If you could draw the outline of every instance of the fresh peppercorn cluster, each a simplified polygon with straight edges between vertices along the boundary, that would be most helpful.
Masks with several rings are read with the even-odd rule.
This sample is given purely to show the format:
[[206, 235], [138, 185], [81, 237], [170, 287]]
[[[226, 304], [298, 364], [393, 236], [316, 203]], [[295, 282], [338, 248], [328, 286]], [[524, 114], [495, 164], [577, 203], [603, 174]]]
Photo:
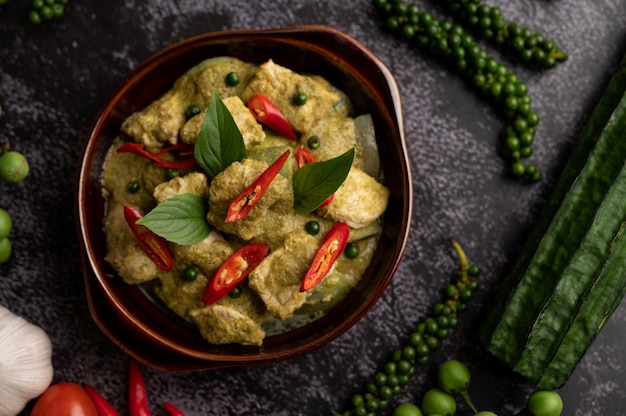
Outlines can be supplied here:
[[65, 5], [67, 4], [68, 0], [33, 0], [28, 15], [29, 21], [33, 24], [37, 24], [57, 18], [60, 18], [63, 14]]
[[498, 46], [505, 48], [506, 52], [514, 55], [524, 62], [533, 64], [546, 68], [553, 68], [558, 62], [566, 61], [567, 55], [559, 49], [554, 41], [545, 38], [542, 34], [534, 32], [529, 28], [521, 26], [514, 22], [508, 22], [499, 8], [485, 4], [482, 0], [447, 0], [440, 3], [466, 26], [472, 29], [474, 33]]
[[462, 248], [455, 240], [451, 242], [458, 256], [460, 265], [457, 280], [445, 289], [445, 299], [434, 306], [431, 314], [420, 321], [403, 346], [392, 353], [390, 358], [365, 386], [364, 392], [356, 394], [352, 397], [351, 408], [337, 415], [347, 416], [372, 415], [387, 408], [389, 400], [400, 393], [403, 387], [407, 385], [416, 372], [416, 365], [423, 365], [429, 362], [430, 353], [440, 348], [444, 340], [449, 336], [450, 330], [458, 325], [458, 314], [464, 312], [468, 303], [479, 284], [471, 278], [478, 276], [480, 271], [478, 266], [469, 264]]
[[[533, 111], [527, 85], [523, 82], [503, 64], [489, 54], [463, 26], [448, 20], [439, 20], [427, 11], [423, 11], [415, 4], [410, 4], [400, 0], [373, 0], [375, 5], [381, 16], [387, 29], [407, 40], [410, 44], [427, 51], [449, 63], [459, 71], [480, 94], [491, 100], [501, 112], [507, 122], [502, 134], [501, 153], [508, 162], [512, 175], [536, 182], [542, 179], [542, 173], [532, 164], [525, 164], [524, 160], [532, 155], [536, 127], [539, 122], [539, 116]], [[482, 28], [481, 34], [503, 44], [509, 43], [517, 45], [524, 60], [537, 61], [548, 67], [554, 61], [565, 59], [565, 55], [557, 49], [553, 43], [513, 23], [507, 23], [498, 8], [486, 6], [480, 7], [474, 0], [472, 8], [466, 4], [473, 0], [468, 0], [464, 3], [467, 25]]]

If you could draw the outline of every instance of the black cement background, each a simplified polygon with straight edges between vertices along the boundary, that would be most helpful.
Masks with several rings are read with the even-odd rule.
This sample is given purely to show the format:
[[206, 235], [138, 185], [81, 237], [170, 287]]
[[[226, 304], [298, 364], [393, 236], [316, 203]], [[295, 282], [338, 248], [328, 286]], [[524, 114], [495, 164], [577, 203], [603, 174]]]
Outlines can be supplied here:
[[[199, 33], [225, 29], [270, 28], [302, 24], [327, 24], [348, 33], [373, 50], [393, 71], [401, 88], [409, 149], [414, 171], [415, 205], [412, 233], [404, 260], [391, 286], [369, 315], [336, 341], [309, 355], [274, 365], [183, 374], [164, 373], [144, 368], [154, 415], [165, 415], [159, 404], [171, 400], [189, 415], [328, 415], [340, 409], [386, 359], [387, 354], [401, 344], [415, 322], [425, 315], [455, 271], [456, 259], [445, 239], [452, 236], [462, 243], [469, 257], [482, 267], [481, 290], [444, 348], [432, 356], [435, 364], [452, 357], [467, 361], [474, 378], [471, 391], [478, 407], [508, 415], [521, 407], [532, 388], [483, 355], [472, 336], [501, 279], [505, 275], [550, 191], [577, 136], [626, 47], [626, 2], [622, 0], [523, 0], [512, 2], [493, 0], [509, 18], [548, 34], [567, 51], [571, 59], [551, 71], [535, 72], [511, 62], [510, 68], [528, 84], [534, 107], [541, 117], [533, 159], [546, 176], [540, 184], [526, 187], [507, 178], [502, 161], [496, 155], [496, 137], [503, 123], [492, 107], [467, 87], [453, 70], [381, 30], [369, 0], [193, 1], [189, 0], [111, 1], [70, 1], [62, 19], [35, 28], [23, 19], [29, 2], [12, 0], [0, 13], [0, 102], [5, 112], [0, 121], [0, 142], [10, 141], [15, 149], [24, 153], [32, 166], [30, 176], [22, 183], [1, 189], [0, 205], [9, 211], [15, 223], [11, 236], [14, 250], [11, 260], [0, 267], [0, 304], [45, 329], [53, 342], [54, 381], [70, 381], [92, 384], [124, 414], [128, 357], [97, 329], [88, 312], [83, 291], [78, 241], [74, 229], [73, 189], [79, 151], [96, 111], [118, 82], [142, 60], [169, 44]], [[565, 401], [564, 415], [626, 415], [626, 352], [626, 311], [620, 306], [561, 393]], [[392, 405], [413, 400], [434, 383], [434, 365], [424, 367]], [[441, 14], [433, 3], [419, 5]]]

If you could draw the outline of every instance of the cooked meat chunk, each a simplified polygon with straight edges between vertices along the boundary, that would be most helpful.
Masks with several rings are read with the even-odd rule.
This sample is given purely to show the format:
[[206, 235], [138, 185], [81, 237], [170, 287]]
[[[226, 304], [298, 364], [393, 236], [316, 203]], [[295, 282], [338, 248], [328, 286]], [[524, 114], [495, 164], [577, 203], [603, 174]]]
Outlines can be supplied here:
[[[228, 109], [232, 116], [243, 137], [246, 148], [248, 149], [263, 142], [265, 138], [265, 133], [262, 127], [256, 120], [248, 108], [238, 96], [223, 98], [223, 102]], [[204, 120], [205, 115], [202, 113], [190, 118], [181, 129], [180, 136], [181, 141], [193, 145], [196, 141]]]
[[166, 182], [159, 184], [154, 191], [154, 197], [158, 203], [177, 195], [188, 193], [192, 193], [200, 196], [204, 198], [208, 198], [208, 193], [209, 189], [208, 180], [205, 174], [198, 172], [192, 172], [184, 176], [176, 177]]
[[246, 159], [242, 162], [233, 163], [213, 179], [209, 193], [209, 212], [207, 216], [208, 221], [219, 230], [223, 232], [236, 235], [242, 239], [247, 241], [258, 235], [268, 224], [264, 223], [267, 212], [270, 208], [279, 213], [287, 213], [292, 212], [293, 196], [289, 189], [288, 180], [279, 174], [274, 179], [265, 193], [252, 210], [244, 219], [231, 223], [224, 223], [229, 204], [268, 167], [267, 163], [251, 159]]
[[384, 212], [388, 203], [389, 190], [373, 178], [357, 168], [352, 168], [348, 176], [344, 182], [336, 192], [333, 201], [325, 207], [318, 210], [322, 216], [331, 218], [338, 222], [345, 222], [352, 228], [358, 229], [363, 227], [378, 219]]
[[305, 302], [309, 293], [300, 291], [301, 282], [319, 246], [319, 240], [303, 231], [292, 232], [286, 239], [284, 246], [271, 252], [249, 275], [249, 286], [259, 294], [270, 314], [280, 319], [285, 319], [292, 315], [294, 311], [301, 307]]
[[204, 338], [211, 343], [218, 344], [238, 343], [246, 345], [261, 345], [265, 336], [261, 324], [266, 314], [257, 296], [244, 286], [240, 298], [226, 297], [214, 304], [191, 310], [189, 314], [198, 327]]
[[[302, 75], [282, 66], [276, 64], [271, 60], [261, 65], [242, 94], [242, 98], [246, 103], [253, 94], [261, 94], [269, 98], [281, 111], [295, 130], [302, 133], [307, 132], [315, 122], [319, 118], [331, 111], [340, 100], [340, 95], [329, 88], [329, 84], [323, 81], [318, 77]], [[296, 93], [307, 93], [307, 102], [303, 105], [293, 105], [293, 98]]]
[[111, 264], [126, 283], [131, 284], [135, 284], [140, 283], [154, 279], [159, 272], [158, 267], [141, 248], [125, 219], [122, 204], [114, 203], [110, 203], [108, 209], [108, 213], [104, 221], [104, 228], [107, 239], [107, 243], [108, 251], [106, 255], [105, 260]]
[[[178, 78], [171, 89], [144, 109], [131, 115], [122, 123], [122, 131], [135, 141], [143, 144], [147, 150], [154, 153], [162, 148], [164, 144], [177, 144], [179, 137], [179, 132], [186, 120], [185, 111], [189, 105], [196, 104], [206, 108], [214, 91], [223, 99], [230, 96], [239, 95], [246, 84], [256, 70], [255, 66], [231, 57], [219, 57], [206, 60], [194, 67]], [[238, 73], [242, 82], [237, 86], [228, 86], [224, 80], [227, 74], [234, 71]]]

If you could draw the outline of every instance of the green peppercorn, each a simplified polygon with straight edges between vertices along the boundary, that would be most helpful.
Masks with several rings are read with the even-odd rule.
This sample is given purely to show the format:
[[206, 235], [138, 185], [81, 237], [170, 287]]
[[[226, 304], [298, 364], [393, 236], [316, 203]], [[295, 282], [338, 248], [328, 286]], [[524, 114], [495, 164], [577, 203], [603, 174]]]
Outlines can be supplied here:
[[236, 72], [230, 72], [225, 76], [225, 81], [228, 86], [235, 86], [239, 84], [240, 82], [240, 78], [238, 73]]
[[186, 108], [185, 112], [185, 116], [188, 120], [189, 119], [201, 113], [203, 110], [201, 106], [197, 104], [191, 104]]
[[310, 136], [307, 141], [307, 145], [310, 149], [315, 150], [320, 148], [321, 146], [321, 139], [317, 136]]
[[320, 225], [318, 221], [312, 220], [308, 221], [305, 225], [305, 231], [311, 235], [317, 235], [320, 231]]
[[292, 101], [295, 105], [300, 106], [301, 106], [307, 103], [308, 99], [308, 95], [304, 92], [298, 92], [296, 93], [295, 93], [292, 99]]
[[346, 244], [344, 251], [345, 256], [351, 259], [356, 258], [359, 254], [360, 250], [358, 245], [354, 242], [350, 242]]
[[229, 297], [234, 298], [238, 298], [240, 297], [242, 292], [242, 288], [239, 286], [237, 286], [229, 292]]
[[196, 267], [192, 265], [186, 267], [183, 271], [182, 276], [185, 281], [191, 282], [196, 280], [198, 276], [199, 273]]
[[127, 185], [127, 191], [130, 193], [137, 193], [141, 188], [141, 183], [137, 180], [131, 180]]
[[173, 169], [171, 168], [166, 170], [166, 178], [169, 180], [173, 179], [180, 176], [180, 172], [176, 169]]

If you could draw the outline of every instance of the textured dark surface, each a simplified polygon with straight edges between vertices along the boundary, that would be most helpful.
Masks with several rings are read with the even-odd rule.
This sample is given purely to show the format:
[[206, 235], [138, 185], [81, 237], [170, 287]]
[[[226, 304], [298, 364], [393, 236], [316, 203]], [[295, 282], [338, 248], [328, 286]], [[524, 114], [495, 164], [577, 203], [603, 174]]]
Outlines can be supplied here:
[[[277, 27], [311, 23], [326, 24], [347, 32], [373, 50], [391, 69], [400, 85], [404, 106], [407, 138], [414, 169], [415, 205], [412, 234], [404, 260], [391, 286], [369, 315], [338, 340], [310, 355], [274, 365], [183, 374], [164, 373], [143, 368], [154, 415], [165, 415], [159, 404], [166, 400], [175, 403], [188, 415], [323, 415], [342, 409], [351, 396], [404, 340], [414, 323], [426, 314], [455, 270], [456, 259], [446, 239], [453, 236], [463, 244], [470, 259], [482, 266], [481, 289], [443, 349], [433, 355], [433, 364], [452, 357], [467, 361], [474, 378], [471, 391], [478, 407], [507, 415], [522, 407], [532, 386], [502, 369], [496, 362], [484, 356], [472, 338], [477, 325], [545, 201], [576, 138], [626, 46], [626, 0], [517, 1], [493, 0], [509, 18], [547, 34], [567, 51], [571, 59], [551, 71], [534, 72], [511, 62], [510, 67], [528, 84], [534, 107], [541, 117], [533, 160], [544, 172], [545, 180], [530, 187], [507, 179], [501, 159], [496, 156], [496, 137], [503, 123], [492, 107], [474, 94], [451, 69], [381, 30], [369, 0], [279, 0], [270, 2], [173, 0], [84, 2], [71, 0], [62, 19], [35, 28], [24, 19], [28, 2], [10, 1], [0, 15], [0, 104], [5, 112], [0, 122], [0, 142], [8, 142], [25, 154], [31, 165], [31, 175], [20, 184], [1, 189], [0, 205], [9, 211], [15, 222], [11, 237], [14, 249], [10, 262], [0, 266], [0, 304], [47, 330], [53, 345], [54, 380], [92, 384], [125, 415], [128, 358], [98, 330], [89, 315], [84, 297], [78, 243], [74, 230], [73, 185], [79, 151], [93, 117], [109, 92], [134, 66], [164, 46], [199, 33], [225, 29]], [[563, 391], [566, 415], [626, 415], [626, 352], [626, 311], [623, 304], [613, 315]], [[434, 383], [434, 365], [424, 367], [393, 404], [415, 400]], [[440, 15], [433, 2], [418, 4]]]

